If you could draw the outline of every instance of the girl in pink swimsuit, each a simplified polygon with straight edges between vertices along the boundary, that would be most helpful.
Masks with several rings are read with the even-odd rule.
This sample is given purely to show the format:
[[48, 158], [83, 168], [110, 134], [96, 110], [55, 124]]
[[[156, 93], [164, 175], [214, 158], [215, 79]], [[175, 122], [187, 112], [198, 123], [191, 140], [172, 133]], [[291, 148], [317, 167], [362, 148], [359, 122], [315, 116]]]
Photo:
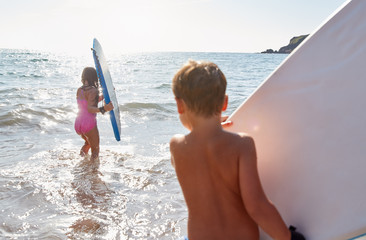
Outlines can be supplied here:
[[85, 142], [83, 146], [80, 151], [80, 153], [82, 156], [87, 154], [90, 148], [92, 153], [91, 160], [97, 159], [99, 155], [99, 135], [96, 118], [96, 113], [101, 112], [102, 114], [113, 109], [112, 102], [102, 107], [98, 108], [98, 102], [103, 100], [103, 96], [99, 96], [98, 83], [98, 79], [97, 74], [95, 69], [91, 67], [86, 67], [83, 71], [81, 79], [82, 85], [77, 91], [77, 102], [79, 110], [75, 123], [74, 127], [76, 132], [83, 138]]

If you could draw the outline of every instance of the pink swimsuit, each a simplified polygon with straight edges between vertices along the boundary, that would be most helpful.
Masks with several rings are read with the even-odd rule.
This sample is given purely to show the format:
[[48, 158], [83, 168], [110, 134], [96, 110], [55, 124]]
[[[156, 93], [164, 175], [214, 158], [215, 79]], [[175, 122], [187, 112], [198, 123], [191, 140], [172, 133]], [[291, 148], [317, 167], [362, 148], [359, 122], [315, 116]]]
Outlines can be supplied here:
[[86, 99], [85, 98], [83, 89], [81, 89], [81, 98], [77, 98], [77, 102], [79, 110], [74, 126], [75, 130], [79, 135], [84, 134], [88, 132], [94, 128], [97, 124], [96, 118], [96, 114], [94, 113], [89, 113], [88, 110], [88, 103]]

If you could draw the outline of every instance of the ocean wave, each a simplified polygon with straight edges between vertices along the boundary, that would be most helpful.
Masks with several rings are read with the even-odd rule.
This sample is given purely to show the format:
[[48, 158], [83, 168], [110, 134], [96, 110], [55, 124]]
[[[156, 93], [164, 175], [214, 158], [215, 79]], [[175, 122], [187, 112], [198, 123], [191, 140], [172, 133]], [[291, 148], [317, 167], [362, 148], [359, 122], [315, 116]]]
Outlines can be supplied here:
[[11, 115], [13, 114], [5, 114], [7, 115], [0, 116], [0, 127], [7, 127], [21, 125], [25, 124], [29, 122], [28, 119], [24, 118], [16, 117], [15, 118]]
[[0, 49], [0, 53], [6, 54], [9, 55], [30, 55], [35, 53], [30, 52], [30, 50], [14, 49]]
[[10, 76], [15, 75], [16, 75], [16, 72], [14, 71], [9, 72], [5, 73]]
[[3, 74], [0, 74], [1, 75], [8, 76], [12, 76], [13, 78], [13, 76], [21, 78], [44, 78], [45, 76], [39, 74], [33, 73], [25, 73], [13, 71], [9, 71]]
[[51, 108], [45, 109], [37, 108], [37, 109], [29, 107], [28, 105], [23, 104], [19, 104], [15, 106], [14, 105], [12, 110], [7, 111], [3, 111], [0, 115], [0, 127], [24, 126], [29, 127], [37, 127], [41, 129], [45, 127], [45, 118], [49, 124], [52, 122], [56, 124], [60, 123], [61, 124], [70, 124], [72, 121], [69, 116], [72, 111], [72, 107]]
[[171, 88], [171, 84], [165, 83], [161, 84], [158, 86], [154, 88], [156, 89], [170, 89]]
[[45, 58], [42, 58], [38, 59], [32, 59], [29, 61], [34, 62], [45, 62], [49, 61], [49, 60]]
[[21, 88], [17, 87], [13, 88], [8, 88], [2, 89], [0, 90], [0, 94], [8, 94], [21, 90]]
[[120, 106], [121, 114], [122, 118], [126, 121], [135, 124], [145, 124], [150, 121], [160, 121], [158, 122], [164, 121], [168, 119], [172, 119], [176, 117], [175, 112], [175, 108], [173, 104], [167, 104], [147, 103], [143, 103], [133, 102], [135, 103], [130, 103]]
[[126, 64], [135, 64], [137, 62], [133, 60], [129, 60], [124, 63]]
[[21, 78], [43, 78], [46, 76], [38, 75], [39, 74], [35, 74], [31, 73], [33, 74], [23, 74], [18, 76]]
[[122, 111], [139, 110], [152, 110], [163, 111], [167, 111], [167, 109], [161, 105], [156, 103], [148, 103], [134, 102], [130, 102], [132, 103], [127, 103], [121, 106], [120, 107]]

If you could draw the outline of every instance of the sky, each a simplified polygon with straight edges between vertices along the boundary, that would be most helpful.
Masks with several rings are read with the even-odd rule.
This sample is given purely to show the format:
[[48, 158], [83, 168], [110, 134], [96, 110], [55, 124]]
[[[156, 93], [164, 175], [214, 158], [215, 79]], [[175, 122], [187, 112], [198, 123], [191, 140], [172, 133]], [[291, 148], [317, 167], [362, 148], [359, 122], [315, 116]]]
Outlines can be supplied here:
[[311, 33], [345, 2], [345, 0], [195, 0], [10, 0], [0, 0], [0, 48], [27, 49], [57, 52], [66, 52], [80, 54], [85, 53], [90, 54], [93, 38], [97, 38], [102, 45], [105, 52], [123, 53], [134, 52], [177, 51], [192, 52], [259, 52], [270, 48], [276, 50], [287, 45], [291, 37]]

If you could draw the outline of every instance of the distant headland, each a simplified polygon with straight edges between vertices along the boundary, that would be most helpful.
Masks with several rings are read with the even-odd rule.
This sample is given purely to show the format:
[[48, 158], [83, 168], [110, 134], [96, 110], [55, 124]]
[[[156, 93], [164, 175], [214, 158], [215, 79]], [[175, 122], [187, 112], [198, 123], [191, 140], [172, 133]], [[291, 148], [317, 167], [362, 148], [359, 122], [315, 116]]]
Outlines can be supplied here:
[[281, 47], [278, 51], [271, 49], [267, 49], [266, 51], [260, 52], [263, 53], [271, 53], [269, 54], [276, 53], [288, 54], [290, 53], [306, 38], [309, 34], [305, 35], [303, 35], [295, 37], [293, 37], [290, 41], [290, 42], [287, 46]]

